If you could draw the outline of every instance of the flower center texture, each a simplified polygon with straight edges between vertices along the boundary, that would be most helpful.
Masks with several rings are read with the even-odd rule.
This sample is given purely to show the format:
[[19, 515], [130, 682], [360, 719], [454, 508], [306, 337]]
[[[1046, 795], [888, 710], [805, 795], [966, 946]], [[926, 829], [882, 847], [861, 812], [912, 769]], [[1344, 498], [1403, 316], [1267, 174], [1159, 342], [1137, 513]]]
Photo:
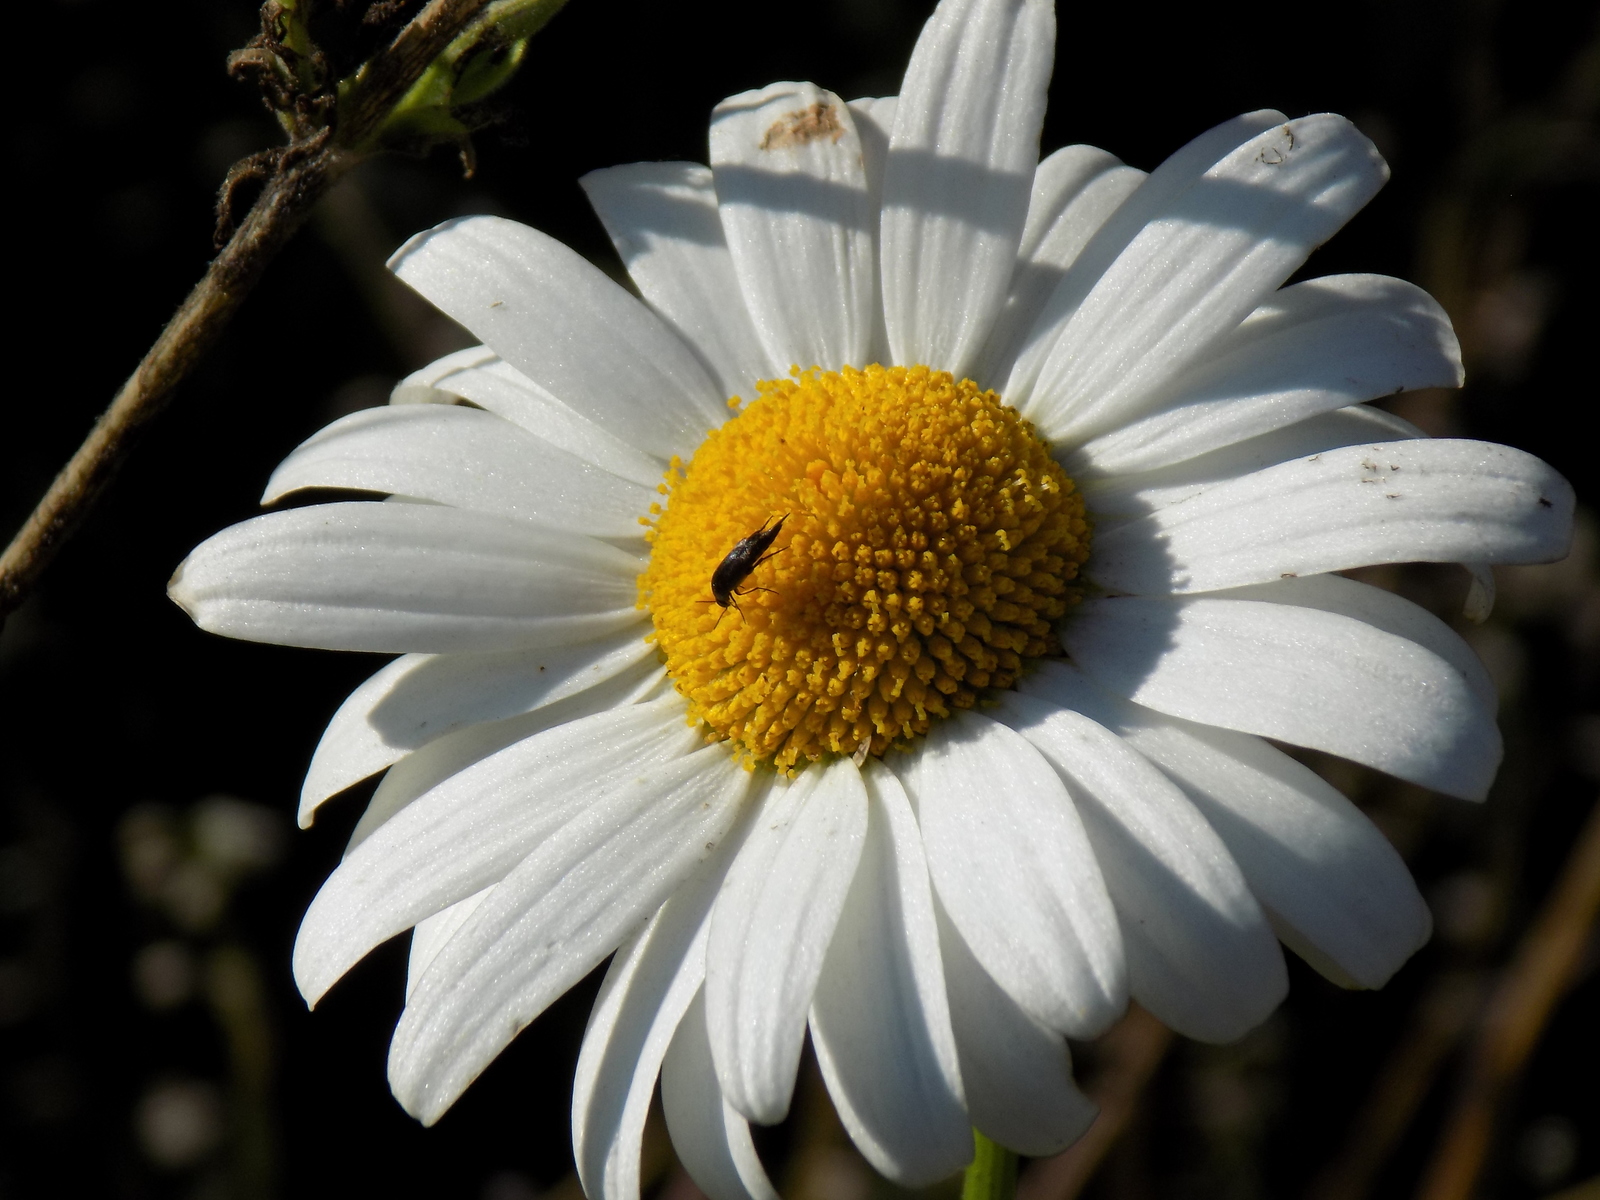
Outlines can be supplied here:
[[706, 439], [687, 466], [675, 459], [648, 523], [651, 559], [638, 587], [671, 678], [711, 740], [732, 740], [743, 759], [789, 771], [825, 756], [877, 754], [926, 732], [935, 719], [974, 704], [985, 689], [1011, 687], [1027, 659], [1059, 651], [1051, 627], [1080, 597], [1072, 583], [1088, 554], [1090, 533], [1081, 496], [1028, 423], [991, 391], [926, 367], [876, 367], [796, 373], [792, 379], [760, 382], [757, 400]]

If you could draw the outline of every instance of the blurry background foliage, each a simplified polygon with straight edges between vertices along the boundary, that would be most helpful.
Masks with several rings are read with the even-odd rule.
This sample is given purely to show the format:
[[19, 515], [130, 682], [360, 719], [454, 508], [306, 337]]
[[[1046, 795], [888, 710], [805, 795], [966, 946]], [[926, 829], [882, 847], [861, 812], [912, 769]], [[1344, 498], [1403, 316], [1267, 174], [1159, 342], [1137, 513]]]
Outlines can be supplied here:
[[[388, 1097], [382, 1064], [403, 988], [404, 937], [376, 952], [310, 1016], [291, 988], [288, 953], [301, 912], [338, 857], [365, 797], [357, 788], [307, 833], [290, 833], [299, 780], [325, 720], [375, 660], [223, 641], [201, 634], [163, 596], [168, 573], [206, 535], [250, 515], [272, 465], [334, 416], [381, 402], [396, 379], [468, 338], [385, 275], [381, 262], [405, 235], [461, 213], [496, 212], [539, 226], [620, 278], [620, 267], [575, 182], [588, 169], [641, 159], [704, 158], [708, 109], [723, 96], [778, 79], [812, 79], [850, 98], [895, 90], [927, 0], [817, 0], [804, 6], [721, 0], [693, 5], [576, 0], [520, 54], [521, 70], [474, 118], [478, 170], [467, 180], [453, 152], [369, 162], [327, 197], [0, 642], [0, 1195], [119, 1197], [573, 1197], [567, 1119], [572, 1069], [595, 978], [540, 1017], [434, 1130], [421, 1130]], [[1351, 1200], [1415, 1195], [1456, 1098], [1483, 1013], [1593, 808], [1600, 774], [1600, 478], [1592, 437], [1577, 434], [1595, 406], [1599, 54], [1595, 8], [1556, 0], [1359, 0], [1337, 5], [1063, 5], [1044, 149], [1088, 141], [1146, 169], [1212, 123], [1257, 106], [1346, 112], [1378, 143], [1395, 179], [1303, 272], [1376, 271], [1411, 278], [1437, 295], [1453, 316], [1469, 366], [1467, 390], [1398, 396], [1392, 406], [1432, 432], [1498, 439], [1542, 455], [1572, 479], [1581, 501], [1578, 547], [1565, 564], [1499, 572], [1500, 607], [1484, 627], [1460, 626], [1465, 579], [1456, 568], [1389, 568], [1363, 573], [1457, 622], [1499, 683], [1508, 757], [1487, 805], [1465, 805], [1330, 759], [1313, 762], [1371, 814], [1405, 854], [1436, 914], [1437, 936], [1382, 993], [1343, 993], [1293, 961], [1290, 1000], [1263, 1028], [1233, 1047], [1166, 1042], [1147, 1022], [1078, 1054], [1083, 1076], [1111, 1100], [1137, 1096], [1126, 1131], [1083, 1194], [1109, 1199]], [[275, 123], [222, 68], [259, 27], [251, 0], [182, 0], [156, 7], [105, 0], [42, 0], [20, 8], [11, 132], [13, 227], [33, 251], [12, 254], [14, 376], [0, 448], [0, 526], [14, 530], [209, 259], [213, 196], [231, 162], [275, 143]], [[1484, 1197], [1593, 1196], [1600, 1167], [1600, 957], [1592, 931], [1578, 949], [1575, 979], [1511, 1084], [1485, 1141]], [[808, 1065], [791, 1120], [760, 1143], [790, 1200], [890, 1196], [849, 1147]], [[646, 1141], [646, 1168], [657, 1197], [694, 1197], [656, 1123]], [[1035, 1163], [1021, 1194], [1041, 1200], [1075, 1188]]]

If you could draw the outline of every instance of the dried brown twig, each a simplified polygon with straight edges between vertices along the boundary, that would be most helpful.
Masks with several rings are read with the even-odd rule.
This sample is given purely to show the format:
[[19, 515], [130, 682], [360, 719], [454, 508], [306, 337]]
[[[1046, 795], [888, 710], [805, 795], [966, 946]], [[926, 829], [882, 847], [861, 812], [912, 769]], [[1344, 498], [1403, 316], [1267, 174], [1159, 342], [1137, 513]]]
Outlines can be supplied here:
[[1530, 1057], [1555, 1006], [1566, 991], [1580, 963], [1600, 906], [1600, 806], [1597, 802], [1542, 910], [1521, 940], [1514, 957], [1495, 988], [1484, 1011], [1456, 1101], [1419, 1192], [1420, 1200], [1469, 1200], [1492, 1145], [1501, 1101]]
[[[291, 131], [289, 144], [266, 161], [241, 164], [240, 174], [266, 181], [256, 199], [210, 265], [0, 558], [0, 620], [18, 607], [110, 481], [138, 433], [167, 406], [177, 386], [215, 342], [272, 259], [299, 228], [328, 188], [368, 152], [384, 121], [424, 72], [489, 4], [490, 0], [432, 0], [353, 77], [335, 122], [330, 97], [323, 89], [296, 97], [285, 122]], [[225, 188], [222, 221], [231, 222], [229, 193]], [[230, 185], [241, 181], [230, 171]]]

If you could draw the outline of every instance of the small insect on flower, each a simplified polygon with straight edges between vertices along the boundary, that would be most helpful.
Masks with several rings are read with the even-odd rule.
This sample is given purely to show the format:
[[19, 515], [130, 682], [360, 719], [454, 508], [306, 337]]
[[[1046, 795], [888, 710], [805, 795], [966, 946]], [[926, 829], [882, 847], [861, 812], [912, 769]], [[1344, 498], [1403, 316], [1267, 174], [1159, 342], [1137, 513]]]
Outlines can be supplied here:
[[730, 606], [738, 610], [737, 597], [751, 592], [773, 590], [754, 586], [741, 588], [740, 586], [760, 564], [781, 551], [766, 552], [779, 535], [789, 515], [787, 513], [769, 528], [766, 521], [756, 531], [742, 539], [732, 548], [713, 572], [710, 584], [714, 600], [725, 612]]

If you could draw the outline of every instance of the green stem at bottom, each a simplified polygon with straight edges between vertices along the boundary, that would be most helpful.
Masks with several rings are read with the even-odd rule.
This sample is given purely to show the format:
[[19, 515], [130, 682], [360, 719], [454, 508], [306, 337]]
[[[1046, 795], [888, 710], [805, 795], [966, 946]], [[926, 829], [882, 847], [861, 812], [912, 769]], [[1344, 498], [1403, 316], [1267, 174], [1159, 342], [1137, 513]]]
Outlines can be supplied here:
[[975, 1157], [965, 1170], [961, 1200], [1013, 1200], [1016, 1192], [1018, 1159], [1015, 1153], [1001, 1146], [974, 1129]]

